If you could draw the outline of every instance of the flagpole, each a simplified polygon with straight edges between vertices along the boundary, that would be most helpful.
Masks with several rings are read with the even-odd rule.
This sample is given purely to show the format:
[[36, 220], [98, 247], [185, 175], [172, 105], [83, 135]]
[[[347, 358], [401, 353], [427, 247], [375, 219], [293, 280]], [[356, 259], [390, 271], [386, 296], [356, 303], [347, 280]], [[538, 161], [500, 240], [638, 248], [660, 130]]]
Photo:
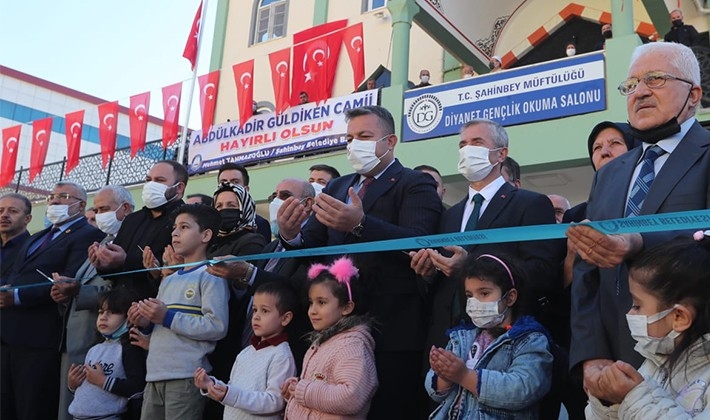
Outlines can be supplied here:
[[200, 21], [200, 27], [198, 34], [197, 50], [195, 60], [195, 64], [192, 75], [192, 78], [189, 91], [187, 107], [182, 134], [180, 140], [177, 159], [178, 163], [182, 164], [184, 160], [185, 146], [187, 139], [188, 126], [195, 86], [196, 86], [198, 65], [201, 49], [201, 45], [203, 37], [202, 35], [206, 18], [206, 13], [208, 0], [203, 0]]

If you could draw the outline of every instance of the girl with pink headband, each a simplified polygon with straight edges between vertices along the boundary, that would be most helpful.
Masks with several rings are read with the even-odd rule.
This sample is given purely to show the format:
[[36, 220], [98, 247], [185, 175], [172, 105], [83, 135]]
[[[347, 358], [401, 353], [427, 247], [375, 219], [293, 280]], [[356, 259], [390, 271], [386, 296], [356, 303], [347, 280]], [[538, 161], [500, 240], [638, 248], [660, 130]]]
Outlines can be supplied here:
[[331, 419], [366, 419], [372, 398], [378, 385], [374, 354], [374, 340], [370, 333], [371, 317], [361, 314], [363, 306], [360, 300], [358, 270], [348, 258], [342, 257], [331, 265], [315, 264], [308, 270], [308, 301], [309, 305], [308, 314], [314, 330], [310, 335], [311, 345], [304, 358], [301, 376], [287, 379], [281, 387], [282, 395], [287, 401], [285, 419], [319, 418], [324, 417]]
[[538, 419], [539, 403], [551, 388], [553, 360], [547, 331], [533, 317], [524, 315], [520, 295], [524, 281], [522, 273], [516, 264], [508, 257], [483, 254], [467, 256], [454, 275], [460, 279], [466, 295], [466, 312], [472, 322], [448, 331], [449, 341], [446, 349], [432, 347], [429, 355], [430, 369], [424, 383], [431, 398], [440, 405], [431, 414], [430, 419], [496, 419], [501, 418]]

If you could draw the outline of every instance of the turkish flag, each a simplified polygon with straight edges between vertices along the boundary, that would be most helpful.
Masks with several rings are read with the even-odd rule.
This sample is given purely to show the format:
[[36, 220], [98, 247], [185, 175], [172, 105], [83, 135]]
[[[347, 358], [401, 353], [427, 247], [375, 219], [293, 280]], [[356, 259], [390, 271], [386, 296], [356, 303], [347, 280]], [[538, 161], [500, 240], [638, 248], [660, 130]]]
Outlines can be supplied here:
[[18, 150], [18, 145], [22, 125], [17, 125], [2, 129], [3, 146], [2, 161], [0, 169], [0, 187], [3, 187], [9, 184], [12, 180], [14, 176]]
[[[326, 34], [294, 45], [293, 71], [291, 95], [291, 103], [298, 103], [300, 92], [305, 91], [308, 95], [310, 101], [318, 102], [328, 99], [331, 95], [343, 35], [341, 29], [346, 25], [346, 20], [326, 24], [332, 31]], [[294, 35], [294, 41], [303, 37], [298, 35], [319, 28], [324, 25], [310, 29]], [[340, 26], [334, 25], [337, 22]]]
[[289, 101], [290, 93], [290, 55], [291, 51], [289, 47], [269, 54], [270, 65], [271, 69], [272, 81], [276, 106], [276, 113], [280, 114], [286, 110], [290, 105]]
[[76, 112], [65, 114], [65, 125], [67, 145], [67, 160], [65, 168], [65, 175], [68, 175], [77, 166], [78, 166], [80, 154], [80, 148], [82, 137], [82, 133], [84, 116], [85, 110], [76, 111]]
[[48, 117], [40, 120], [36, 120], [32, 122], [33, 130], [30, 163], [29, 178], [29, 182], [32, 183], [35, 177], [41, 173], [45, 162], [52, 130], [52, 117]]
[[117, 134], [118, 112], [118, 101], [104, 103], [98, 106], [99, 118], [99, 135], [102, 158], [102, 167], [106, 168], [109, 159], [113, 159], [115, 151]]
[[163, 102], [164, 117], [162, 133], [163, 139], [163, 148], [166, 149], [176, 141], [178, 137], [179, 128], [178, 123], [182, 86], [182, 82], [178, 82], [178, 83], [168, 86], [162, 88]]
[[149, 114], [150, 92], [145, 92], [145, 93], [134, 95], [130, 97], [129, 123], [130, 129], [131, 158], [134, 158], [139, 150], [144, 150], [146, 142], [147, 125]]
[[237, 101], [239, 109], [239, 123], [240, 129], [248, 121], [253, 114], [253, 75], [254, 59], [236, 64], [232, 67], [236, 86], [237, 96]]
[[199, 35], [201, 24], [202, 0], [196, 13], [183, 53], [183, 57], [189, 60], [191, 64], [191, 69], [194, 70], [196, 64], [198, 51], [198, 47]]
[[214, 116], [219, 83], [220, 70], [216, 70], [205, 75], [199, 76], [198, 80], [200, 91], [200, 105], [202, 116], [202, 138], [206, 137], [214, 121]]
[[346, 48], [351, 64], [353, 73], [354, 85], [354, 89], [357, 89], [365, 77], [363, 27], [363, 23], [359, 23], [348, 27], [342, 31], [343, 35], [343, 42]]

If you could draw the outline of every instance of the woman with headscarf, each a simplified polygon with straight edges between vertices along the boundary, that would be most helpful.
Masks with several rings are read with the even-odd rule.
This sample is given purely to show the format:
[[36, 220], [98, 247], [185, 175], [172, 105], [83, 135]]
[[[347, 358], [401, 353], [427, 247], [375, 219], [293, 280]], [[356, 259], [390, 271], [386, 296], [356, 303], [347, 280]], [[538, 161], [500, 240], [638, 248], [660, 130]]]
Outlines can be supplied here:
[[217, 237], [213, 244], [208, 251], [209, 258], [230, 255], [239, 256], [260, 253], [266, 244], [262, 235], [256, 233], [256, 206], [252, 198], [243, 186], [224, 182], [218, 188], [214, 194], [214, 206], [219, 212], [222, 219]]

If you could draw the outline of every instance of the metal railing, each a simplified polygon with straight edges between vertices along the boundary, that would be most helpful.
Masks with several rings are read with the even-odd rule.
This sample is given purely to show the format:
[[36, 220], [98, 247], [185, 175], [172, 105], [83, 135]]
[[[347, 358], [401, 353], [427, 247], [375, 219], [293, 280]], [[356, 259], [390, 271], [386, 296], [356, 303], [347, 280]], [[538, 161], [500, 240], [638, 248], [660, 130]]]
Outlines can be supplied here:
[[104, 170], [100, 153], [81, 156], [77, 167], [73, 169], [69, 175], [64, 175], [66, 160], [45, 164], [41, 173], [30, 184], [29, 179], [29, 169], [16, 170], [13, 182], [4, 187], [0, 188], [0, 195], [11, 192], [18, 192], [26, 196], [32, 201], [44, 200], [46, 196], [58, 181], [70, 181], [82, 185], [88, 192], [95, 191], [106, 185], [113, 184], [128, 186], [144, 182], [146, 174], [155, 162], [162, 160], [173, 160], [177, 158], [179, 140], [163, 151], [162, 140], [147, 142], [144, 150], [138, 152], [133, 159], [130, 154], [130, 147], [116, 149], [114, 157]]

